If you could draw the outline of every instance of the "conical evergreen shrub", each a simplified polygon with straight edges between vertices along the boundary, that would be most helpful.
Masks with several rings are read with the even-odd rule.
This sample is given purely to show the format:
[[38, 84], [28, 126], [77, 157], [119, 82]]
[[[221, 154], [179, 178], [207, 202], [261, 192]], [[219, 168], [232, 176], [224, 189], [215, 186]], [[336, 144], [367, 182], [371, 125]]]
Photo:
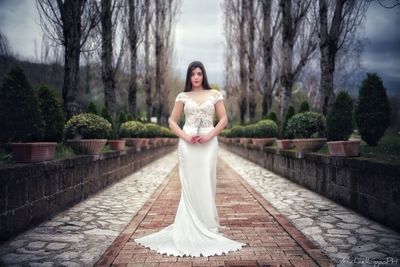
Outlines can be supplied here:
[[44, 131], [43, 141], [60, 142], [62, 141], [64, 124], [64, 116], [62, 108], [60, 103], [57, 97], [55, 92], [46, 86], [42, 86], [37, 89], [37, 94], [42, 117], [45, 124]]
[[44, 127], [44, 123], [42, 119], [37, 96], [36, 95], [22, 69], [18, 66], [14, 66], [4, 78], [0, 90], [0, 142], [20, 141], [24, 142], [35, 141], [41, 141], [43, 136]]
[[330, 141], [338, 141], [340, 140], [345, 141], [349, 138], [353, 131], [353, 101], [350, 95], [345, 91], [341, 91], [337, 95], [333, 104], [332, 108], [327, 117], [327, 139]]
[[375, 73], [368, 73], [366, 78], [362, 82], [359, 92], [358, 101], [356, 107], [355, 114], [356, 124], [362, 139], [370, 146], [376, 146], [384, 134], [389, 125], [390, 119], [391, 108], [386, 94], [386, 90], [380, 77]]

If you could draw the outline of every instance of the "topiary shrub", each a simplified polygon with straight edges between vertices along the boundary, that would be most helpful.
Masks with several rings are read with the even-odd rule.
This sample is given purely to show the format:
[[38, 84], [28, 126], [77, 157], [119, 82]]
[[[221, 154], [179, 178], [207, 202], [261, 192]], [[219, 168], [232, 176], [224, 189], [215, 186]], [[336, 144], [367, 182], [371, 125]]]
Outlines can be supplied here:
[[146, 123], [145, 126], [146, 128], [144, 132], [144, 137], [152, 138], [161, 136], [160, 135], [160, 126], [158, 124], [152, 123]]
[[64, 130], [64, 139], [107, 139], [108, 135], [111, 130], [111, 123], [105, 119], [97, 115], [90, 113], [81, 113], [70, 118], [65, 125]]
[[244, 126], [240, 125], [234, 125], [231, 130], [232, 137], [244, 137]]
[[322, 138], [326, 136], [326, 120], [323, 114], [317, 112], [309, 111], [307, 112], [299, 113], [290, 118], [287, 125], [287, 133], [289, 138]]
[[265, 116], [264, 115], [263, 120], [273, 120], [277, 125], [278, 123], [278, 118], [276, 113], [272, 111], [270, 112]]
[[142, 123], [137, 121], [128, 121], [126, 122], [121, 124], [120, 129], [120, 135], [121, 137], [130, 138], [136, 138], [143, 137], [144, 131], [146, 130], [146, 126]]
[[38, 99], [34, 91], [26, 77], [22, 69], [18, 66], [14, 66], [4, 78], [0, 90], [0, 142], [4, 142], [19, 141], [24, 142], [37, 141], [41, 141], [44, 133], [44, 122], [41, 115]]
[[96, 105], [91, 101], [89, 104], [89, 105], [86, 112], [89, 113], [96, 114], [96, 115], [100, 114], [98, 113]]
[[243, 137], [251, 138], [256, 136], [256, 125], [254, 124], [251, 124], [244, 126], [244, 130]]
[[340, 140], [347, 141], [353, 131], [353, 101], [350, 95], [345, 91], [340, 91], [337, 96], [333, 104], [332, 108], [327, 117], [327, 139], [331, 141], [336, 141]]
[[228, 129], [225, 129], [221, 131], [219, 135], [222, 137], [229, 137], [230, 131], [232, 130]]
[[44, 130], [43, 141], [61, 142], [63, 137], [64, 120], [64, 116], [62, 108], [55, 91], [46, 86], [42, 86], [37, 89], [37, 94], [42, 117], [45, 125]]
[[284, 138], [290, 138], [287, 133], [287, 124], [290, 118], [294, 116], [296, 114], [293, 106], [289, 106], [289, 107], [286, 113], [283, 125], [282, 124], [281, 135]]
[[268, 138], [277, 137], [278, 133], [278, 126], [276, 122], [272, 120], [267, 120], [262, 120], [257, 122], [255, 125], [256, 130], [255, 137], [260, 138]]
[[362, 139], [370, 146], [376, 146], [388, 127], [389, 126], [391, 109], [386, 93], [386, 90], [380, 77], [375, 73], [368, 73], [366, 78], [362, 82], [359, 92], [358, 100], [355, 111], [355, 118], [358, 129]]
[[307, 100], [303, 101], [300, 105], [298, 113], [300, 113], [310, 111], [309, 105], [307, 101], [305, 101]]

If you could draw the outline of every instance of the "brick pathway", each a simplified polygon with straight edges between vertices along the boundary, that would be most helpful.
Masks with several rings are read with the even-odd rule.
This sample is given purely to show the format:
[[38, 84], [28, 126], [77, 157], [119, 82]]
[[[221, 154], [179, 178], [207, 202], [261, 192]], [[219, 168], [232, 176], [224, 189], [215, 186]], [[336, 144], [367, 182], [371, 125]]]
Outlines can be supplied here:
[[225, 162], [219, 157], [217, 171], [217, 206], [220, 218], [220, 224], [227, 227], [221, 231], [225, 236], [248, 244], [239, 251], [232, 252], [222, 256], [198, 257], [176, 257], [159, 254], [135, 243], [133, 239], [158, 230], [172, 223], [174, 219], [180, 196], [180, 188], [178, 164], [123, 231], [119, 235], [98, 261], [95, 266], [231, 266], [334, 266], [333, 262], [324, 254], [298, 230], [280, 213], [242, 178]]

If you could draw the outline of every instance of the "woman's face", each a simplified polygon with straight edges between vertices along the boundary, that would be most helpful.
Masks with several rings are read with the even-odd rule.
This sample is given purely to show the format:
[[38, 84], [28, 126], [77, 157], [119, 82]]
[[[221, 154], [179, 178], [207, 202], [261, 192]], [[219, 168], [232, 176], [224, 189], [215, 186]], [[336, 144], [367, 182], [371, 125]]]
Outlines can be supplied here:
[[191, 77], [192, 88], [193, 87], [200, 87], [202, 85], [203, 79], [203, 74], [202, 70], [198, 67], [196, 67], [196, 68], [192, 70]]

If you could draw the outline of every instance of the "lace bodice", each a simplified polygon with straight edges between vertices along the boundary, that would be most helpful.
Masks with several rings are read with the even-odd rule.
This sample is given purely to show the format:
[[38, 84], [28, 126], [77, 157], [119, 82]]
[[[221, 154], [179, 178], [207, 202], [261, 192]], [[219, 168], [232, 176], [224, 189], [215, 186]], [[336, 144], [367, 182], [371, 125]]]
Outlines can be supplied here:
[[212, 90], [207, 90], [206, 94], [197, 94], [196, 96], [190, 93], [186, 92], [182, 92], [178, 94], [175, 101], [180, 101], [184, 103], [185, 124], [186, 126], [198, 128], [200, 124], [200, 128], [213, 127], [213, 123], [215, 108], [215, 104], [220, 100], [224, 100], [222, 95], [218, 90], [210, 89]]

